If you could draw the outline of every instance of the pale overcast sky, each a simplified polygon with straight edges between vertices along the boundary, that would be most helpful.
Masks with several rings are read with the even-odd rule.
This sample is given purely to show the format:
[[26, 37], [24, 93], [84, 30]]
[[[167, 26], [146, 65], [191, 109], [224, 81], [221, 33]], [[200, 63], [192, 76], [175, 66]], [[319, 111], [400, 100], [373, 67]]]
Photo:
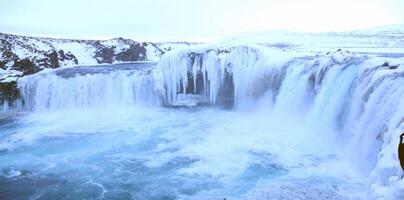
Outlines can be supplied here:
[[393, 24], [404, 24], [404, 0], [0, 0], [0, 32], [68, 38], [77, 38], [92, 39], [116, 37], [123, 37], [141, 40], [163, 41], [172, 40], [181, 40], [204, 41], [244, 32], [261, 31], [280, 29], [315, 32], [320, 31], [341, 31]]

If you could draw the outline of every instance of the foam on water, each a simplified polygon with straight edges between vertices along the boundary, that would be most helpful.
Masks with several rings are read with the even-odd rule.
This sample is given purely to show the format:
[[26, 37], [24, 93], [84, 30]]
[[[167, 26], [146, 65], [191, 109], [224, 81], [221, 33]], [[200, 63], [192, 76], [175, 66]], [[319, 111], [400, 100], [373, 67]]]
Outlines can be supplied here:
[[[231, 198], [242, 198], [249, 191], [255, 188], [257, 183], [265, 181], [283, 183], [285, 178], [315, 178], [319, 176], [323, 179], [334, 181], [337, 188], [358, 184], [354, 181], [347, 183], [341, 175], [352, 177], [346, 170], [340, 170], [341, 163], [338, 154], [321, 138], [299, 123], [300, 119], [271, 117], [262, 114], [240, 113], [214, 109], [187, 109], [147, 108], [135, 106], [101, 110], [97, 109], [52, 111], [30, 114], [18, 117], [14, 121], [1, 125], [2, 131], [1, 147], [3, 151], [0, 164], [2, 171], [0, 182], [2, 190], [1, 194], [6, 198], [16, 194], [20, 187], [27, 191], [19, 197], [52, 198], [106, 198], [110, 195], [115, 198], [166, 199]], [[289, 120], [297, 125], [292, 127], [281, 126], [279, 121]], [[337, 189], [327, 188], [327, 192], [344, 196]], [[328, 163], [339, 163], [334, 166]]]

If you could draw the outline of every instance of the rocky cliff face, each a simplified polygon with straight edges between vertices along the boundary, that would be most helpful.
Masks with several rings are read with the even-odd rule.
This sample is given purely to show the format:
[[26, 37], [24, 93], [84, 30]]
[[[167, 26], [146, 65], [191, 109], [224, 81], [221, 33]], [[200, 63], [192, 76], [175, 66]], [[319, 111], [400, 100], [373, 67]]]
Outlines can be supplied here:
[[188, 46], [192, 43], [182, 42], [162, 43], [140, 42], [129, 39], [119, 38], [108, 40], [78, 40], [66, 39], [40, 38], [23, 36], [0, 33], [0, 105], [3, 105], [5, 101], [11, 102], [18, 98], [18, 92], [15, 87], [17, 78], [27, 75], [35, 73], [47, 68], [55, 68], [79, 65], [93, 65], [97, 64], [142, 61], [158, 61], [162, 55], [166, 52], [181, 46]]

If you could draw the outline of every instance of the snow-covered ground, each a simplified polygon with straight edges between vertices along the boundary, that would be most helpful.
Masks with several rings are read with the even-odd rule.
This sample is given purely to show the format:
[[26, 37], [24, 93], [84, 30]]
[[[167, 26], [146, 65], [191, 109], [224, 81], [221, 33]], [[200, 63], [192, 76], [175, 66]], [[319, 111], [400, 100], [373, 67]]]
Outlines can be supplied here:
[[19, 77], [21, 77], [23, 69], [15, 63], [17, 62], [26, 59], [36, 67], [35, 72], [48, 68], [68, 67], [80, 65], [93, 65], [109, 63], [115, 63], [141, 61], [158, 61], [163, 54], [173, 49], [181, 48], [192, 45], [192, 43], [182, 42], [169, 42], [163, 43], [141, 42], [128, 39], [118, 38], [107, 40], [73, 40], [67, 39], [39, 38], [6, 34], [0, 33], [0, 71], [0, 82], [7, 82], [14, 81]]
[[264, 46], [275, 47], [287, 50], [292, 50], [305, 52], [332, 51], [337, 49], [341, 49], [361, 53], [385, 53], [404, 54], [404, 25], [392, 25], [348, 32], [329, 32], [309, 33], [305, 33], [285, 31], [276, 31], [253, 33], [247, 33], [234, 35], [222, 40], [217, 41], [218, 43], [243, 44], [260, 44]]

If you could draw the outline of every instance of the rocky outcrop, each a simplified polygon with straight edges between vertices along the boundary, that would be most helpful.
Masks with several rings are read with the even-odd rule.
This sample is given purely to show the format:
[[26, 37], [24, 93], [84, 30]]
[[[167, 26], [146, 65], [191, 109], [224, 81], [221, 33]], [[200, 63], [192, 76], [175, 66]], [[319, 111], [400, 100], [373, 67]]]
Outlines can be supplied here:
[[0, 33], [0, 70], [0, 82], [6, 82], [15, 81], [19, 77], [35, 73], [46, 68], [56, 68], [73, 64], [78, 64], [77, 58], [70, 52], [65, 53], [63, 49], [58, 49], [52, 45], [51, 41], [55, 39], [49, 39], [49, 42], [46, 38], [36, 39], [34, 38]]
[[116, 46], [109, 47], [101, 46], [100, 49], [99, 47], [95, 53], [94, 58], [98, 61], [96, 62], [100, 64], [103, 63], [109, 63], [109, 64], [113, 63], [114, 59], [114, 57]]
[[[147, 60], [146, 53], [146, 47], [139, 44], [130, 44], [128, 49], [125, 50], [117, 54], [116, 55], [116, 60], [125, 62], [126, 61], [143, 61]], [[144, 44], [148, 45], [145, 43], [144, 43]]]
[[[120, 40], [124, 41], [124, 43], [128, 44], [128, 48], [126, 48], [122, 50], [118, 49], [116, 45], [109, 46], [105, 46], [98, 44], [99, 46], [96, 51], [94, 57], [96, 60], [98, 64], [107, 63], [120, 62], [141, 61], [145, 61], [149, 60], [147, 57], [147, 51], [146, 46], [147, 48], [148, 44], [144, 42], [142, 44], [128, 40], [123, 39], [119, 38], [118, 40]], [[161, 53], [162, 55], [163, 51], [159, 49], [157, 50], [162, 52]]]
[[20, 94], [17, 88], [17, 84], [16, 81], [13, 81], [9, 82], [0, 82], [0, 110], [4, 109], [2, 108], [3, 106], [6, 107], [13, 106], [14, 102], [20, 97]]
[[78, 61], [76, 57], [70, 52], [68, 52], [65, 54], [63, 50], [55, 51], [57, 50], [50, 50], [44, 54], [44, 58], [40, 59], [37, 60], [37, 64], [40, 66], [42, 66], [45, 68], [57, 68], [61, 66], [60, 62], [63, 62], [70, 61], [75, 64], [77, 65], [78, 63]]
[[27, 58], [24, 59], [20, 60], [18, 59], [14, 61], [13, 60], [14, 64], [12, 65], [12, 69], [22, 72], [22, 76], [32, 74], [37, 72], [40, 71], [38, 66], [32, 61]]

